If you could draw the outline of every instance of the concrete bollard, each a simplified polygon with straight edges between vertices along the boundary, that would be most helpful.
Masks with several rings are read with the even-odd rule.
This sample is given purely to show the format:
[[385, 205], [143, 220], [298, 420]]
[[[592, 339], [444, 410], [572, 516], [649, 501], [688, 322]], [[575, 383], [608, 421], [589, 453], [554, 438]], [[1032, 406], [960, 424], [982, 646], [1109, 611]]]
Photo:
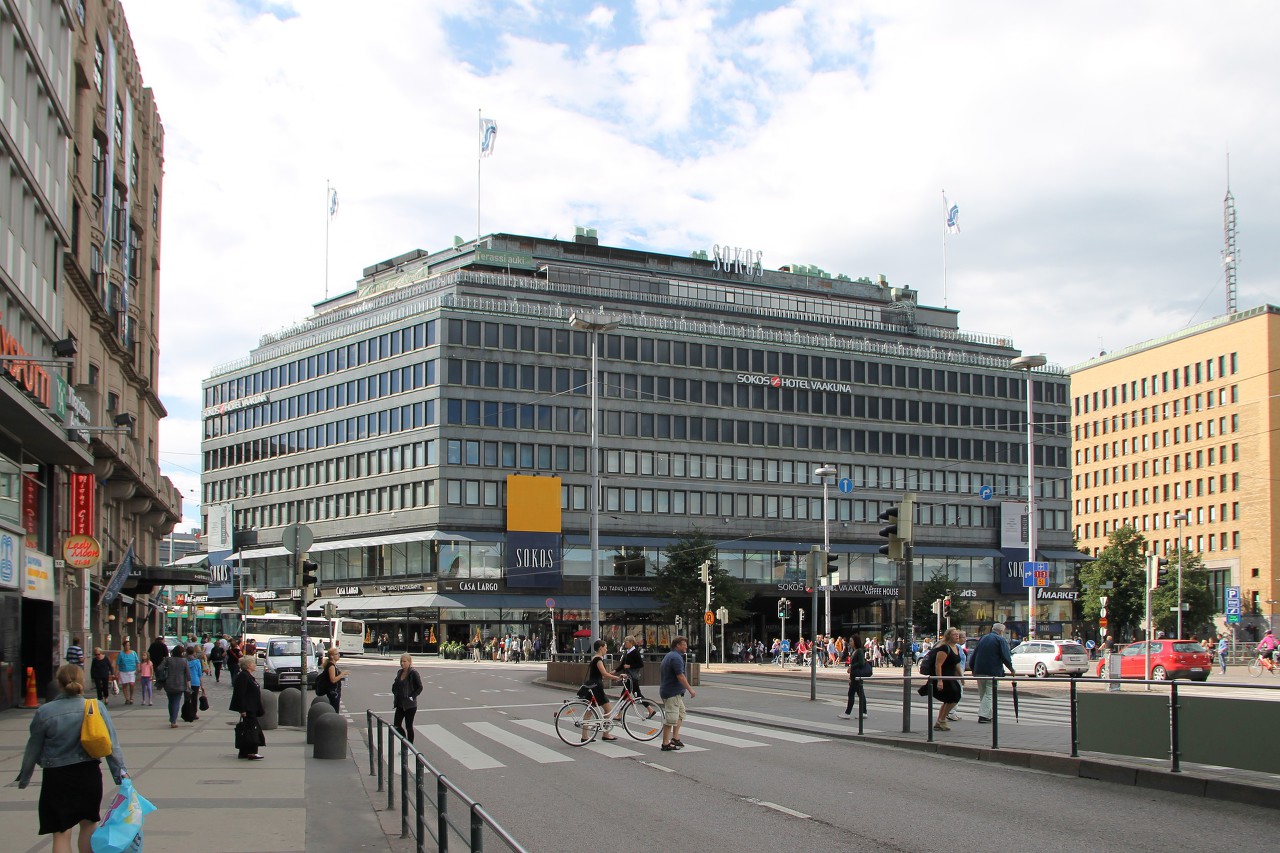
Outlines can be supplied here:
[[331, 704], [327, 696], [316, 695], [311, 701], [310, 705], [315, 705], [320, 703]]
[[313, 757], [317, 759], [345, 759], [347, 755], [348, 721], [342, 716], [332, 712], [331, 706], [329, 714], [322, 714], [315, 718], [314, 729], [314, 738], [309, 738], [309, 742], [314, 743]]
[[304, 722], [302, 713], [301, 694], [297, 688], [286, 688], [279, 692], [278, 707], [278, 723], [282, 726], [302, 726]]
[[260, 727], [264, 730], [276, 730], [279, 724], [279, 698], [277, 694], [271, 691], [261, 691], [260, 694], [264, 710], [263, 716], [259, 717]]
[[328, 715], [337, 715], [330, 704], [326, 703], [312, 705], [309, 710], [307, 722], [307, 743], [311, 744], [315, 742], [315, 730], [319, 720]]

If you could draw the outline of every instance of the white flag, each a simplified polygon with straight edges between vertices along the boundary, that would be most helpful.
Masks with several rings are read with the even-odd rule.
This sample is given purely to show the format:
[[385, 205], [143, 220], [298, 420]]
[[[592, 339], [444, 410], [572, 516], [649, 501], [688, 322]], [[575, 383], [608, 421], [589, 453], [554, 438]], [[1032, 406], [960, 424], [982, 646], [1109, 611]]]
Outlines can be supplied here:
[[956, 234], [960, 233], [960, 228], [958, 224], [958, 205], [952, 204], [949, 205], [944, 194], [944, 207], [946, 210], [946, 220], [945, 224], [947, 233], [952, 234]]
[[496, 143], [496, 135], [497, 131], [496, 122], [490, 119], [480, 118], [480, 157], [487, 157], [493, 154]]

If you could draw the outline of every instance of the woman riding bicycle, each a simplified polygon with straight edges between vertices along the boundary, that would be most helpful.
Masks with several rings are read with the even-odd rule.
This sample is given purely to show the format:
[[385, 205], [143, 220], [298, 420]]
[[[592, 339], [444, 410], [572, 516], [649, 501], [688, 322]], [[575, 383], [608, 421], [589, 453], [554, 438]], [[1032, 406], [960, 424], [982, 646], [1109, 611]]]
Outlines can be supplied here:
[[[593, 645], [594, 656], [590, 662], [587, 676], [584, 686], [589, 686], [595, 701], [600, 707], [603, 714], [608, 715], [612, 710], [612, 704], [605, 693], [604, 686], [605, 677], [615, 682], [624, 680], [622, 676], [617, 676], [609, 672], [605, 666], [603, 657], [604, 651], [608, 648], [605, 640], [596, 640]], [[602, 735], [602, 739], [608, 741], [618, 740], [614, 735], [606, 733]]]

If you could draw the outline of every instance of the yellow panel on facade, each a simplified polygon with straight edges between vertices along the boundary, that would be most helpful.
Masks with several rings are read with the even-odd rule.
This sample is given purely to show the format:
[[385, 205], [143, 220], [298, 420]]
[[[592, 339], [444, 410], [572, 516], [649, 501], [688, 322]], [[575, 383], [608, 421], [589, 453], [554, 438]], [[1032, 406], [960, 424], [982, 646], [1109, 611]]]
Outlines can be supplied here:
[[508, 475], [507, 480], [507, 531], [552, 532], [558, 533], [562, 531], [561, 501], [561, 479], [557, 477], [542, 477], [522, 475]]

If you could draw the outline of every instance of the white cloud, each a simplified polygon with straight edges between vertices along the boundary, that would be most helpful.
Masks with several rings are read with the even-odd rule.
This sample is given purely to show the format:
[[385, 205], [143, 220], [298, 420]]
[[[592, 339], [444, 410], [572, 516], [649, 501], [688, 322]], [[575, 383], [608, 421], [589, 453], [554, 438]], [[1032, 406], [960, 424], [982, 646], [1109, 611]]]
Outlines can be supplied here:
[[599, 2], [581, 19], [561, 25], [537, 5], [387, 2], [360, 16], [336, 1], [304, 4], [292, 16], [248, 15], [230, 0], [129, 0], [127, 13], [146, 84], [154, 89], [166, 131], [161, 392], [173, 415], [162, 428], [163, 463], [176, 480], [199, 461], [198, 425], [199, 383], [215, 365], [244, 357], [260, 336], [304, 317], [325, 289], [325, 180], [338, 188], [343, 203], [330, 233], [330, 293], [350, 289], [363, 267], [415, 247], [436, 249], [475, 231], [477, 107], [502, 128], [498, 154], [484, 163], [482, 229], [566, 236], [575, 224], [599, 226], [601, 239], [682, 254], [717, 242], [761, 248], [770, 267], [797, 260], [855, 276], [882, 274], [942, 304], [942, 188], [961, 207], [964, 232], [948, 241], [947, 301], [967, 329], [1011, 336], [1016, 345], [1066, 364], [1172, 330], [1223, 311], [1221, 207], [1228, 144], [1240, 217], [1240, 305], [1255, 305], [1280, 293], [1280, 166], [1274, 80], [1280, 79], [1280, 7], [1233, 0], [1212, 5], [1084, 2], [1058, 6], [1017, 2], [923, 3], [794, 1], [756, 12], [726, 0]]

